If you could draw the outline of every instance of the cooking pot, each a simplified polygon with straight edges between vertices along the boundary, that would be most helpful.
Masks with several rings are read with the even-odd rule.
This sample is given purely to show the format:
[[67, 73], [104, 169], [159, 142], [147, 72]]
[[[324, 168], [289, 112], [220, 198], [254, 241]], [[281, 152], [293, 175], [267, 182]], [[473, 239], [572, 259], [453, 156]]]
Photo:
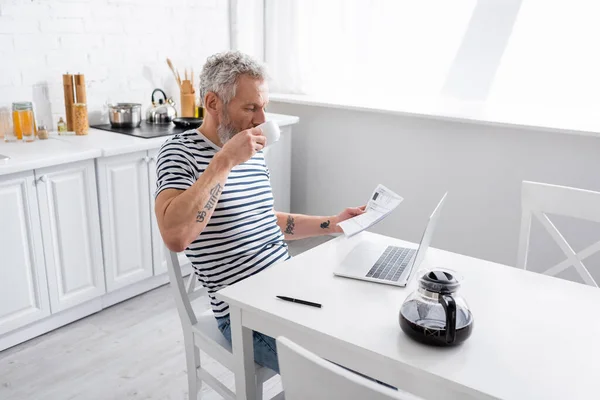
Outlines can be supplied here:
[[141, 104], [137, 103], [117, 103], [117, 104], [108, 104], [108, 113], [111, 126], [125, 128], [134, 128], [140, 125], [141, 121]]

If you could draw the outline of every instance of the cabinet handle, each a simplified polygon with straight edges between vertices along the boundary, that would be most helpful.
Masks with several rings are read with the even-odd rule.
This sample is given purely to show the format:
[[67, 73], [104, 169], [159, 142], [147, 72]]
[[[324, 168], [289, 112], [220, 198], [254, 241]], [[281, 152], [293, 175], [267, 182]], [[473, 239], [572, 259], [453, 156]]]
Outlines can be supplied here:
[[40, 182], [46, 182], [47, 180], [47, 176], [45, 175], [41, 175], [43, 176], [39, 177], [37, 181]]
[[152, 156], [154, 157], [150, 157], [150, 161], [152, 162], [156, 162], [156, 157]]
[[151, 162], [150, 161], [150, 157], [146, 156], [142, 159], [142, 160], [147, 163]]

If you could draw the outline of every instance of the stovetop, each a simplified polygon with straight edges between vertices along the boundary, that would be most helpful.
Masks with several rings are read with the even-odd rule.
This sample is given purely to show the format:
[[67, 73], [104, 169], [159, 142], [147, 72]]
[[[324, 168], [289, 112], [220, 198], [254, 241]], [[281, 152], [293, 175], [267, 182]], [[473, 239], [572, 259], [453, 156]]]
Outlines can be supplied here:
[[92, 128], [104, 130], [143, 138], [152, 138], [164, 136], [169, 136], [187, 131], [190, 128], [182, 128], [176, 127], [173, 123], [157, 125], [149, 124], [144, 121], [142, 121], [140, 126], [135, 128], [124, 128], [114, 127], [109, 124], [95, 125], [91, 125]]

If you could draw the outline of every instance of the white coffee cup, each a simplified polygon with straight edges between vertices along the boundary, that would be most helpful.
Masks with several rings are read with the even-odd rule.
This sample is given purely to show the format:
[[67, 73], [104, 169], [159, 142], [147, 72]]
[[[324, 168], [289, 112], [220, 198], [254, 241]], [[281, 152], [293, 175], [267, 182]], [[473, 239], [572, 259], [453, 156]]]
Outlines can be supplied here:
[[263, 134], [266, 138], [267, 143], [265, 147], [266, 147], [278, 141], [281, 134], [279, 126], [276, 122], [271, 120], [259, 125], [258, 128], [260, 128]]

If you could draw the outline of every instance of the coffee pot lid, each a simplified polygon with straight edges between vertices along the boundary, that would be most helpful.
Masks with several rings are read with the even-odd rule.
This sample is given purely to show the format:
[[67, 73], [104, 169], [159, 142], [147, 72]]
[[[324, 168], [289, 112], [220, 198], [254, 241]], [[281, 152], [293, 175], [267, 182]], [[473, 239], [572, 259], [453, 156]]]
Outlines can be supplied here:
[[421, 277], [419, 281], [419, 286], [424, 289], [436, 293], [454, 293], [460, 288], [460, 278], [456, 272], [449, 270], [437, 268], [439, 269], [432, 269], [425, 272]]

